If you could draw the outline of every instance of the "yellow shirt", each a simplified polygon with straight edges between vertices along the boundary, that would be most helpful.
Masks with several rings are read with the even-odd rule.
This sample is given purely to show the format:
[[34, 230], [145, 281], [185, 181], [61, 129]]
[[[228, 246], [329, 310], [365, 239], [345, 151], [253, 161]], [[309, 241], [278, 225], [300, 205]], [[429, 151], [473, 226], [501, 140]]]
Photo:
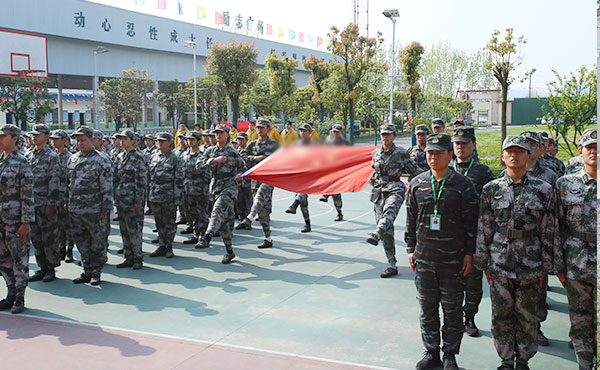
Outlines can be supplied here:
[[282, 145], [287, 146], [285, 145], [289, 145], [295, 141], [299, 139], [299, 137], [295, 130], [292, 129], [288, 132], [285, 128], [281, 133]]
[[276, 141], [280, 143], [281, 145], [282, 140], [281, 136], [278, 130], [273, 126], [271, 126], [271, 128], [268, 134], [268, 135], [271, 139]]
[[179, 138], [179, 134], [182, 132], [186, 132], [190, 131], [186, 128], [182, 129], [178, 129], [176, 132], [175, 137], [175, 147], [181, 147], [180, 139]]
[[233, 140], [237, 137], [238, 133], [238, 131], [233, 127], [231, 127], [229, 132], [231, 140]]
[[312, 130], [310, 136], [311, 140], [316, 143], [318, 143], [320, 142], [320, 138], [316, 131], [314, 130]]
[[249, 129], [247, 132], [248, 138], [248, 142], [258, 139], [258, 134], [256, 129], [252, 130]]

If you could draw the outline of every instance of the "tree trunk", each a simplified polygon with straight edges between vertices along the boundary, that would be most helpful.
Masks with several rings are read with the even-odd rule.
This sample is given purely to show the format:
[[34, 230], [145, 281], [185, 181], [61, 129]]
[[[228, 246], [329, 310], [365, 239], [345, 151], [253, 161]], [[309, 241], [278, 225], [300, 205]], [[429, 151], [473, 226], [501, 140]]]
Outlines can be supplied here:
[[116, 124], [115, 131], [117, 131], [118, 132], [122, 126], [121, 121], [121, 120], [118, 116], [115, 120], [115, 126]]
[[[503, 143], [507, 135], [506, 115], [507, 113], [507, 96], [508, 84], [504, 83], [501, 85], [502, 89], [501, 114], [501, 144]], [[501, 163], [503, 163], [502, 161], [501, 159]]]
[[240, 111], [239, 102], [239, 97], [236, 97], [230, 96], [231, 103], [232, 109], [232, 126], [235, 125], [236, 129], [239, 116], [239, 109]]

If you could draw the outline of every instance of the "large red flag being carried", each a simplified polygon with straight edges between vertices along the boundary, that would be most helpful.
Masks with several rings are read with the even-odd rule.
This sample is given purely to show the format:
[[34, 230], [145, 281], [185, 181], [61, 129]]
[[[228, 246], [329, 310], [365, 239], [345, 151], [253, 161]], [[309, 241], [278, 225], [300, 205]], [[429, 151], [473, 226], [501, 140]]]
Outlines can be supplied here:
[[371, 162], [372, 151], [376, 148], [372, 146], [307, 146], [293, 145], [282, 148], [246, 172], [244, 176], [272, 186], [293, 192], [307, 194], [334, 194], [348, 192], [358, 192], [364, 189], [373, 173]]

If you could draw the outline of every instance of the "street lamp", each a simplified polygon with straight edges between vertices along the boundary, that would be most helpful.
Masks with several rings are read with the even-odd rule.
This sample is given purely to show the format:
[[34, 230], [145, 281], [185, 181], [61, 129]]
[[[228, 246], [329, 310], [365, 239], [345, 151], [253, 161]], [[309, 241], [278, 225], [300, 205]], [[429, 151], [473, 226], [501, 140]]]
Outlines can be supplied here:
[[196, 70], [196, 55], [195, 50], [196, 44], [194, 41], [188, 40], [189, 41], [185, 41], [184, 47], [187, 47], [192, 49], [193, 53], [193, 71], [194, 93], [194, 123], [196, 126], [197, 122], [197, 91]]
[[94, 55], [94, 77], [93, 84], [94, 110], [93, 121], [94, 129], [99, 129], [99, 119], [98, 115], [99, 111], [98, 94], [98, 85], [97, 66], [96, 55], [102, 54], [110, 52], [110, 49], [108, 49], [103, 46], [99, 46], [93, 51]]
[[391, 67], [391, 81], [390, 102], [389, 123], [393, 125], [393, 102], [394, 84], [395, 62], [395, 31], [396, 19], [400, 16], [397, 9], [389, 9], [383, 11], [383, 15], [391, 20], [393, 24], [393, 35], [392, 44]]

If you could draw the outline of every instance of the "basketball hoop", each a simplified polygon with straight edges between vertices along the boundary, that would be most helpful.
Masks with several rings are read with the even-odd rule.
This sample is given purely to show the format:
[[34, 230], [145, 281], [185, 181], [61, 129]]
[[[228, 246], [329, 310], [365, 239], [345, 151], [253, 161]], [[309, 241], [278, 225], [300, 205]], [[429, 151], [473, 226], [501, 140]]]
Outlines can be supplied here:
[[22, 70], [18, 72], [20, 77], [25, 79], [32, 93], [37, 93], [41, 92], [45, 75], [45, 70]]

